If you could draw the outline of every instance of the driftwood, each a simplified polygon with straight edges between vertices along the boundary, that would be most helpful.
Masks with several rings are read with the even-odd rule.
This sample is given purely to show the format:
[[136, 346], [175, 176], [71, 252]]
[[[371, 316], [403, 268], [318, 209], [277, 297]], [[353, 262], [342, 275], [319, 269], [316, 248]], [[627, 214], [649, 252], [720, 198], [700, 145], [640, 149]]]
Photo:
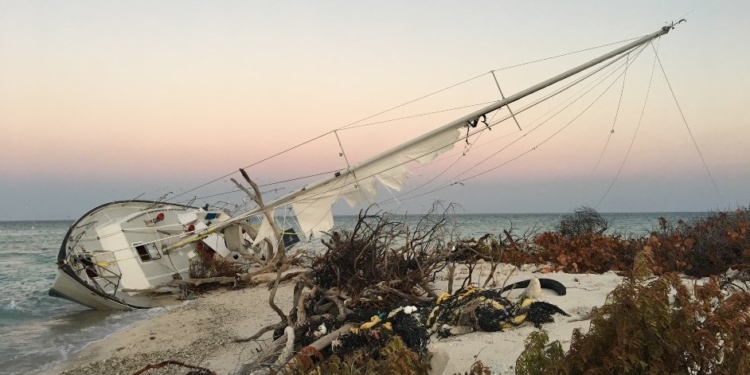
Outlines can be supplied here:
[[185, 364], [181, 362], [173, 360], [169, 360], [154, 364], [150, 364], [139, 370], [132, 375], [139, 375], [143, 374], [149, 370], [154, 369], [161, 368], [170, 365], [175, 365], [184, 367], [192, 369], [198, 371], [191, 371], [190, 374], [211, 375], [217, 375], [216, 373], [206, 368], [202, 367]]
[[319, 351], [323, 350], [326, 347], [332, 344], [334, 340], [335, 340], [340, 336], [345, 333], [351, 330], [355, 326], [351, 324], [346, 324], [334, 331], [321, 338], [308, 346], [314, 348]]
[[266, 219], [271, 226], [276, 237], [275, 239], [278, 246], [278, 250], [274, 255], [268, 257], [275, 262], [282, 262], [285, 255], [285, 247], [283, 242], [280, 237], [281, 232], [276, 223], [273, 215], [273, 211], [267, 209], [263, 201], [259, 186], [252, 180], [244, 169], [240, 168], [240, 172], [243, 177], [252, 188], [254, 193], [252, 193], [241, 185], [236, 180], [232, 179], [232, 181], [252, 199], [258, 206], [264, 214]]
[[[301, 354], [308, 348], [313, 348], [312, 354], [330, 346], [333, 341], [355, 325], [345, 323], [354, 310], [365, 306], [387, 312], [397, 302], [426, 306], [433, 303], [437, 296], [431, 283], [438, 271], [445, 266], [446, 250], [445, 212], [441, 215], [426, 215], [412, 230], [401, 221], [396, 221], [383, 214], [370, 214], [364, 210], [351, 232], [329, 232], [329, 239], [322, 242], [328, 250], [313, 261], [311, 274], [298, 275], [294, 291], [292, 312], [286, 316], [288, 325], [276, 324], [264, 327], [249, 338], [236, 341], [247, 341], [258, 338], [272, 330], [277, 331], [283, 328], [295, 327], [309, 333], [321, 322], [328, 322], [325, 326], [337, 329], [301, 349]], [[286, 341], [276, 340], [264, 350], [252, 364], [242, 366], [240, 374], [260, 374], [258, 366], [275, 362], [271, 357], [279, 354], [279, 349]], [[296, 361], [292, 361], [277, 370], [291, 369]], [[370, 315], [359, 317], [367, 321]], [[277, 314], [283, 315], [272, 305]], [[273, 291], [269, 303], [273, 298]]]
[[[336, 231], [329, 234], [329, 238], [322, 243], [328, 250], [313, 261], [312, 267], [316, 285], [323, 290], [337, 290], [345, 293], [346, 307], [351, 308], [364, 307], [387, 309], [399, 300], [422, 304], [435, 297], [435, 292], [428, 282], [434, 281], [434, 275], [445, 266], [446, 245], [445, 240], [447, 233], [445, 227], [446, 213], [436, 214], [432, 212], [422, 218], [413, 228], [409, 228], [403, 221], [398, 221], [385, 214], [372, 214], [367, 211], [361, 212], [358, 219], [351, 231]], [[397, 248], [392, 245], [399, 244]]]
[[283, 350], [277, 359], [275, 363], [276, 366], [281, 366], [287, 363], [294, 353], [293, 353], [295, 338], [294, 328], [288, 325], [285, 329], [285, 335], [287, 339], [285, 346]]
[[[292, 357], [293, 351], [288, 350], [290, 342], [288, 337], [292, 338], [292, 345], [294, 341], [294, 330], [290, 327], [285, 328], [285, 335], [274, 341], [259, 354], [255, 361], [244, 365], [234, 374], [239, 375], [262, 375], [269, 374], [271, 368], [264, 364], [270, 363], [274, 356], [278, 355], [273, 367], [280, 369], [279, 373], [288, 373], [297, 365]], [[307, 346], [313, 348], [318, 352], [329, 346], [339, 337], [343, 334], [350, 331], [355, 325], [350, 324], [346, 324], [336, 330], [328, 334]], [[282, 346], [286, 347], [283, 351], [279, 352], [279, 350]], [[305, 353], [304, 347], [300, 352]]]
[[248, 375], [262, 369], [267, 369], [268, 364], [275, 362], [280, 353], [280, 349], [286, 345], [288, 336], [284, 335], [272, 342], [260, 352], [252, 362], [244, 364], [233, 374], [236, 375]]

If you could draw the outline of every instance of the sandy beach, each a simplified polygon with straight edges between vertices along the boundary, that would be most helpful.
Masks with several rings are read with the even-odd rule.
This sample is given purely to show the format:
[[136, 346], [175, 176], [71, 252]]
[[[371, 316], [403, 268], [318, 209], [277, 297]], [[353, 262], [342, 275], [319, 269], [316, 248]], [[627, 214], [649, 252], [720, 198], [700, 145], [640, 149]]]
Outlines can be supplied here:
[[[271, 333], [267, 333], [257, 342], [236, 343], [233, 339], [248, 337], [264, 326], [278, 322], [278, 317], [267, 304], [269, 292], [265, 286], [237, 290], [217, 290], [203, 295], [197, 299], [172, 308], [163, 314], [136, 323], [88, 346], [45, 374], [131, 374], [149, 364], [172, 360], [208, 368], [219, 374], [230, 374], [242, 364], [250, 361], [258, 348], [270, 341]], [[502, 332], [476, 332], [444, 339], [432, 338], [428, 347], [433, 354], [433, 374], [451, 374], [465, 371], [478, 358], [496, 374], [513, 374], [516, 360], [523, 350], [524, 340], [535, 329], [530, 323]], [[612, 272], [602, 274], [579, 274], [549, 273], [542, 276], [559, 281], [567, 287], [567, 293], [564, 297], [544, 288], [540, 300], [552, 303], [569, 313], [570, 317], [556, 315], [554, 323], [545, 324], [543, 328], [548, 331], [551, 340], [560, 340], [566, 350], [569, 346], [572, 331], [577, 328], [587, 331], [589, 324], [589, 314], [592, 308], [603, 304], [609, 292], [621, 283], [621, 277]], [[275, 302], [286, 312], [291, 308], [293, 284], [283, 284], [278, 291]], [[522, 281], [534, 277], [541, 277], [533, 265], [513, 272], [508, 282]], [[155, 374], [183, 374], [188, 370], [174, 365], [149, 372]], [[500, 284], [514, 267], [501, 265], [494, 275]], [[443, 291], [447, 288], [448, 280], [443, 275], [435, 284]], [[460, 270], [455, 276], [454, 289], [466, 276]], [[517, 289], [510, 296], [519, 294], [523, 289]]]

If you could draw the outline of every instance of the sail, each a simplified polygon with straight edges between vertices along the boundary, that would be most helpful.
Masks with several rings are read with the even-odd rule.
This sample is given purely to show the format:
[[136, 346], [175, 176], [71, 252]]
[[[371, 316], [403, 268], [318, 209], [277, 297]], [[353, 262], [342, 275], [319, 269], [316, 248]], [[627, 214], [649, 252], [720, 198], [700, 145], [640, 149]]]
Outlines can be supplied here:
[[[460, 129], [467, 125], [461, 124], [449, 129], [445, 129], [405, 148], [395, 149], [383, 156], [342, 171], [335, 180], [303, 191], [294, 198], [291, 203], [304, 237], [308, 239], [333, 228], [332, 207], [341, 197], [352, 207], [373, 202], [380, 184], [398, 192], [405, 186], [409, 176], [408, 165], [412, 162], [428, 164], [440, 154], [450, 150], [461, 135]], [[273, 238], [270, 232], [260, 231], [256, 244], [265, 238]], [[265, 218], [261, 228], [269, 226]]]
[[253, 246], [257, 245], [267, 238], [272, 239], [271, 243], [273, 244], [274, 253], [277, 249], [277, 244], [275, 240], [275, 236], [273, 228], [265, 216], [253, 241]]
[[405, 185], [409, 176], [408, 166], [410, 162], [416, 162], [420, 164], [426, 164], [432, 161], [440, 154], [452, 149], [455, 142], [459, 140], [461, 134], [460, 130], [464, 125], [458, 125], [451, 129], [447, 129], [410, 146], [366, 163], [351, 168], [342, 173], [335, 183], [328, 185], [324, 185], [306, 191], [295, 199], [292, 205], [302, 230], [307, 238], [320, 232], [330, 230], [333, 226], [331, 209], [336, 200], [341, 197], [352, 207], [362, 204], [372, 203], [377, 193], [379, 184], [399, 192]]

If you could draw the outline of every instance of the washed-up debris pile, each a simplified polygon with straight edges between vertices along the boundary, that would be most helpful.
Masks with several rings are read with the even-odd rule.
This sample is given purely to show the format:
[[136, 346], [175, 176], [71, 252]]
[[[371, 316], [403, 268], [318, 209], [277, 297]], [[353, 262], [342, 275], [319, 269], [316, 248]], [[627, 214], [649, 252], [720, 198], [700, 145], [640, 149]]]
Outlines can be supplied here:
[[[495, 332], [514, 328], [528, 322], [537, 327], [544, 323], [554, 322], [553, 314], [569, 316], [566, 312], [552, 304], [524, 297], [514, 300], [503, 297], [499, 290], [478, 288], [470, 286], [459, 290], [452, 294], [444, 293], [432, 305], [421, 307], [410, 305], [397, 307], [387, 312], [376, 312], [365, 322], [351, 328], [332, 343], [332, 352], [336, 354], [345, 354], [364, 347], [381, 348], [392, 336], [399, 336], [408, 347], [418, 353], [423, 353], [432, 335], [443, 337], [464, 334], [475, 331]], [[319, 334], [334, 330], [341, 325], [333, 321], [319, 326], [315, 332]], [[348, 320], [355, 316], [361, 316], [373, 310], [365, 309], [354, 310]]]
[[487, 290], [469, 286], [458, 290], [453, 296], [446, 293], [438, 298], [436, 305], [429, 314], [426, 320], [426, 325], [430, 328], [428, 332], [437, 332], [438, 336], [443, 337], [467, 332], [476, 331], [494, 332], [512, 328], [527, 322], [533, 323], [537, 327], [541, 327], [542, 323], [554, 322], [553, 314], [569, 315], [557, 306], [546, 302], [536, 301], [532, 298], [522, 297], [515, 301], [502, 297], [501, 291], [492, 289]]
[[[553, 280], [545, 279], [513, 284], [504, 289], [487, 289], [466, 285], [455, 292], [438, 295], [433, 283], [438, 272], [460, 260], [471, 270], [477, 261], [495, 260], [501, 251], [500, 244], [489, 236], [476, 240], [445, 242], [445, 215], [428, 215], [410, 229], [401, 221], [392, 221], [388, 215], [370, 215], [364, 212], [352, 231], [334, 232], [323, 242], [327, 250], [312, 261], [310, 272], [297, 276], [292, 309], [287, 316], [288, 323], [274, 325], [274, 342], [267, 351], [278, 353], [287, 340], [294, 340], [292, 353], [299, 353], [284, 363], [304, 373], [315, 370], [332, 370], [325, 367], [331, 363], [354, 363], [363, 368], [379, 361], [390, 361], [383, 353], [395, 350], [392, 346], [407, 350], [418, 358], [424, 357], [431, 336], [444, 337], [478, 331], [494, 332], [512, 328], [528, 322], [537, 326], [554, 321], [553, 315], [566, 313], [555, 305], [535, 300], [543, 286], [552, 289], [563, 295], [566, 288]], [[532, 285], [539, 292], [533, 295], [527, 293], [515, 299], [502, 296], [507, 290]], [[257, 361], [244, 367], [243, 375], [262, 370], [273, 358], [261, 355]]]

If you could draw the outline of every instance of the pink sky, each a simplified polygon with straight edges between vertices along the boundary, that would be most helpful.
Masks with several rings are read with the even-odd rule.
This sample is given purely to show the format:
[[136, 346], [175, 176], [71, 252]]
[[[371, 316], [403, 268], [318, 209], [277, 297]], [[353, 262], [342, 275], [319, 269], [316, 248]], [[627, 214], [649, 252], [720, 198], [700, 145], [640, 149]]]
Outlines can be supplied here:
[[[55, 187], [53, 181], [82, 182], [109, 198], [115, 185], [125, 186], [123, 199], [168, 185], [186, 189], [361, 118], [492, 69], [642, 35], [694, 9], [687, 22], [660, 40], [660, 57], [708, 166], [722, 191], [703, 189], [686, 199], [685, 208], [708, 209], [729, 204], [747, 205], [750, 197], [741, 187], [750, 182], [747, 112], [749, 77], [744, 74], [750, 64], [750, 28], [742, 17], [750, 8], [745, 2], [610, 2], [603, 4], [582, 1], [559, 3], [474, 2], [467, 4], [444, 2], [429, 4], [390, 2], [292, 2], [260, 3], [142, 2], [132, 3], [3, 1], [0, 22], [0, 163], [2, 204], [33, 205], [33, 218], [76, 216], [97, 203], [83, 198], [71, 203], [70, 185]], [[489, 189], [501, 189], [508, 179], [534, 184], [547, 179], [590, 179], [599, 191], [567, 209], [598, 197], [618, 169], [634, 131], [646, 91], [653, 53], [648, 49], [629, 73], [615, 135], [596, 174], [591, 174], [612, 123], [620, 88], [619, 82], [584, 118], [533, 153], [476, 181]], [[698, 186], [711, 185], [658, 66], [648, 105], [634, 148], [622, 173], [623, 184], [639, 181], [681, 181]], [[470, 109], [339, 133], [353, 163], [462, 115]], [[259, 182], [345, 167], [335, 138], [330, 136], [286, 156], [250, 170]], [[411, 107], [376, 118], [382, 119], [498, 99], [491, 76], [486, 76], [462, 88]], [[607, 50], [605, 49], [497, 73], [506, 94], [510, 94]], [[605, 211], [629, 210], [634, 205], [623, 195], [606, 202]], [[532, 146], [533, 141], [501, 154], [486, 165], [493, 166]], [[476, 159], [508, 141], [504, 138], [471, 152]], [[510, 121], [482, 141], [515, 131]], [[47, 181], [49, 192], [28, 193], [41, 180]], [[532, 204], [526, 211], [542, 212], [554, 209]], [[25, 198], [18, 204], [10, 196], [23, 192]], [[41, 195], [52, 204], [42, 204], [32, 198]], [[679, 203], [656, 209], [680, 209]], [[528, 123], [536, 117], [530, 113], [522, 118]], [[483, 205], [467, 205], [480, 212]]]

